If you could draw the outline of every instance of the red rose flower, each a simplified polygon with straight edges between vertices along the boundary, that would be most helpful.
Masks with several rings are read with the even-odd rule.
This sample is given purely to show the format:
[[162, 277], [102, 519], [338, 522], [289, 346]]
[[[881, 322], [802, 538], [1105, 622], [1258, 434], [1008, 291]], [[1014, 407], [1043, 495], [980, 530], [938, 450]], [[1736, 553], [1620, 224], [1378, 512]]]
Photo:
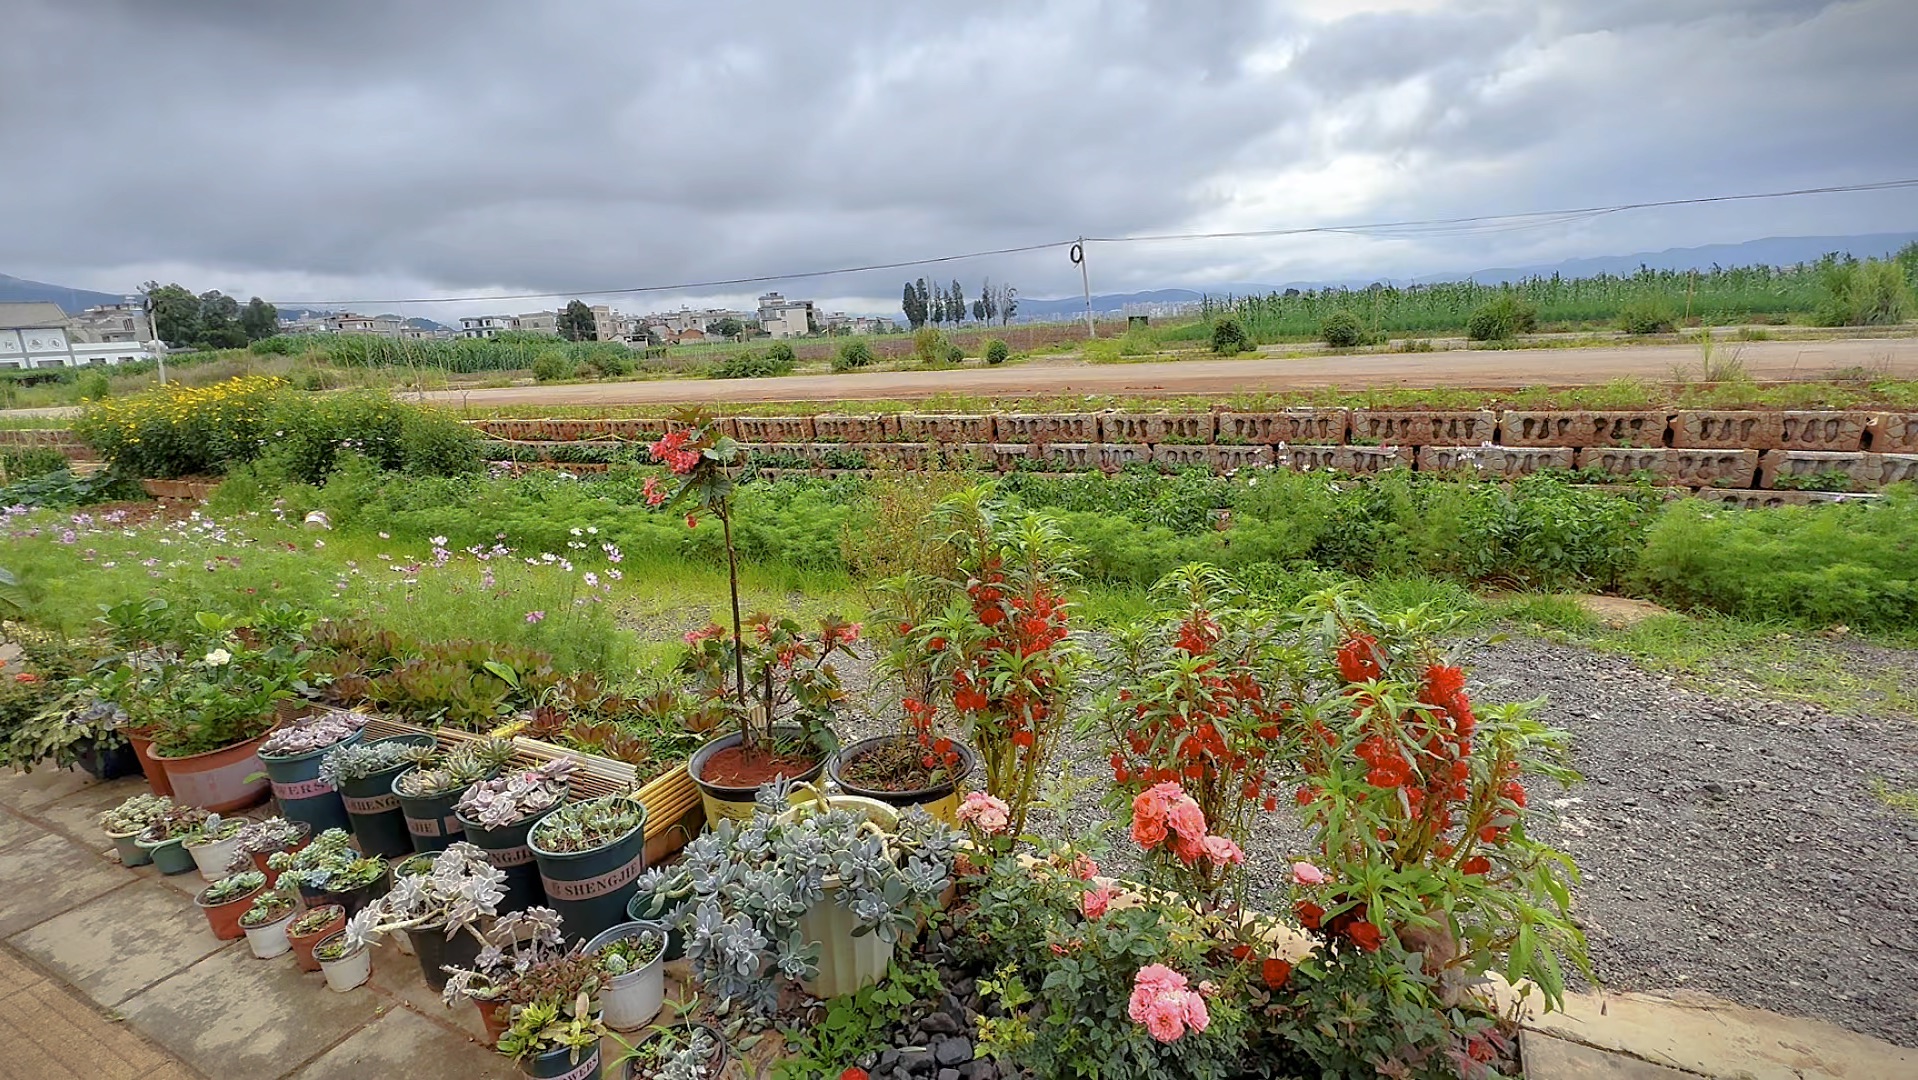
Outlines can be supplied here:
[[1268, 988], [1276, 991], [1285, 986], [1289, 979], [1292, 969], [1291, 964], [1285, 960], [1276, 958], [1268, 958], [1262, 962], [1262, 977]]
[[1377, 951], [1382, 942], [1380, 931], [1375, 925], [1365, 920], [1358, 920], [1351, 923], [1345, 930], [1345, 935], [1363, 950], [1369, 952]]
[[1303, 927], [1309, 930], [1316, 930], [1320, 929], [1325, 909], [1309, 901], [1300, 901], [1295, 907], [1295, 915]]

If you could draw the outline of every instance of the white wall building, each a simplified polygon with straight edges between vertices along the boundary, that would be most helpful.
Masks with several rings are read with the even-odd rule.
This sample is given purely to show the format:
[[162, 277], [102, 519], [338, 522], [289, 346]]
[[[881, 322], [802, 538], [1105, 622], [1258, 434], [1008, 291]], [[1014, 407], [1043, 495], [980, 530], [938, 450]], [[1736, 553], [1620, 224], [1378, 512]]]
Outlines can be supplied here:
[[73, 319], [54, 303], [0, 303], [0, 370], [42, 369], [115, 365], [154, 358], [144, 342], [103, 342], [85, 340], [86, 334], [73, 326]]
[[802, 336], [811, 332], [811, 317], [815, 306], [811, 300], [787, 300], [777, 292], [762, 295], [758, 300], [757, 318], [763, 331], [774, 338]]
[[465, 338], [492, 338], [501, 333], [518, 329], [518, 320], [512, 316], [486, 315], [465, 317], [461, 318], [458, 336]]

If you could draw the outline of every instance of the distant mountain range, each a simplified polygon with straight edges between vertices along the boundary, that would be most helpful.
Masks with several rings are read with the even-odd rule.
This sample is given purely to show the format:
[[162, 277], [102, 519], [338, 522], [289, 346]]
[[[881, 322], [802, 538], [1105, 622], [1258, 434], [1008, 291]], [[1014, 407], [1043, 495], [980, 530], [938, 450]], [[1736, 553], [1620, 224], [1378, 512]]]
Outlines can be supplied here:
[[98, 305], [118, 303], [122, 301], [122, 295], [66, 287], [0, 274], [0, 302], [53, 302], [70, 314]]
[[[1735, 244], [1721, 244], [1624, 255], [1569, 259], [1553, 264], [1498, 268], [1410, 277], [1290, 282], [1278, 285], [1257, 283], [1219, 283], [1199, 289], [1177, 288], [1092, 296], [1095, 313], [1116, 313], [1131, 305], [1197, 302], [1204, 297], [1263, 295], [1291, 288], [1303, 290], [1336, 287], [1362, 289], [1376, 281], [1398, 286], [1467, 280], [1489, 284], [1557, 274], [1568, 278], [1596, 276], [1600, 274], [1629, 275], [1643, 266], [1658, 270], [1705, 270], [1714, 267], [1761, 265], [1786, 266], [1813, 261], [1833, 251], [1862, 258], [1886, 256], [1918, 240], [1918, 232], [1844, 236], [1772, 237]], [[1085, 311], [1085, 298], [1034, 299], [1021, 297], [1018, 309], [1020, 316], [1070, 316]]]

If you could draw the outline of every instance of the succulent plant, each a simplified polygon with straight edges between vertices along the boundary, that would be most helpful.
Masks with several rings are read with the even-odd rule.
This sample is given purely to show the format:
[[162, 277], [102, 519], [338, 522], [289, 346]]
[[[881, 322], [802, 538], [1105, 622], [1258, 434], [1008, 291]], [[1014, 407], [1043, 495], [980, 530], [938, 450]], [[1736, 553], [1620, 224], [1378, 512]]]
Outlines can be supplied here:
[[319, 771], [320, 778], [337, 789], [345, 783], [361, 780], [401, 765], [415, 763], [419, 745], [407, 742], [383, 740], [371, 743], [361, 742], [334, 749], [322, 759]]
[[600, 970], [610, 977], [616, 977], [644, 968], [664, 952], [666, 944], [665, 936], [651, 930], [642, 930], [637, 933], [614, 941], [601, 948], [596, 957]]
[[286, 879], [315, 892], [346, 892], [377, 882], [387, 869], [386, 859], [377, 856], [363, 857], [350, 846], [350, 835], [342, 829], [328, 829], [298, 851], [277, 851], [268, 857], [268, 866]]
[[292, 896], [276, 891], [270, 891], [257, 896], [249, 908], [238, 920], [243, 927], [262, 927], [288, 915], [297, 907], [297, 902]]
[[251, 821], [243, 817], [227, 817], [217, 813], [209, 813], [186, 834], [185, 843], [189, 846], [199, 846], [231, 839], [242, 831]]
[[102, 829], [110, 835], [123, 836], [140, 833], [150, 824], [175, 807], [171, 797], [149, 794], [140, 794], [129, 798], [110, 810], [103, 812], [98, 819]]
[[310, 753], [336, 744], [360, 731], [369, 718], [362, 714], [348, 712], [330, 711], [302, 722], [282, 727], [273, 733], [260, 747], [259, 753], [266, 756], [284, 757]]
[[365, 946], [355, 945], [344, 932], [329, 936], [314, 949], [314, 958], [323, 961], [338, 961], [357, 952]]
[[311, 827], [304, 822], [293, 822], [278, 816], [255, 822], [249, 822], [239, 830], [234, 854], [227, 867], [229, 873], [244, 870], [253, 865], [253, 856], [288, 850], [307, 836]]
[[194, 806], [182, 806], [177, 804], [149, 820], [147, 827], [139, 835], [138, 839], [150, 844], [176, 838], [183, 838], [196, 831], [210, 816], [207, 811]]
[[635, 1080], [714, 1080], [725, 1063], [719, 1038], [712, 1029], [703, 1024], [686, 1027], [662, 1027], [627, 1053], [624, 1059], [631, 1062], [630, 1076]]
[[542, 819], [532, 830], [532, 841], [544, 850], [552, 852], [579, 852], [591, 850], [618, 839], [640, 825], [644, 818], [644, 806], [624, 796], [606, 796], [564, 806]]
[[360, 944], [372, 944], [383, 933], [396, 930], [442, 930], [448, 939], [463, 929], [476, 935], [480, 919], [494, 915], [505, 894], [505, 874], [489, 862], [483, 850], [463, 840], [434, 855], [428, 872], [396, 874], [390, 891], [367, 906], [347, 923], [348, 938]]
[[309, 935], [322, 929], [342, 913], [343, 909], [338, 905], [326, 905], [309, 910], [291, 923], [288, 928], [289, 935]]
[[266, 883], [265, 874], [257, 870], [252, 870], [229, 875], [206, 887], [202, 895], [207, 904], [219, 904], [231, 901], [263, 887]]
[[534, 768], [511, 771], [500, 776], [474, 783], [459, 800], [455, 809], [465, 819], [490, 829], [503, 828], [558, 805], [567, 798], [570, 777], [577, 770], [577, 760], [569, 756], [542, 763]]
[[[854, 915], [860, 930], [891, 944], [917, 929], [919, 918], [930, 913], [948, 884], [956, 852], [956, 834], [915, 807], [900, 814], [896, 828], [886, 831], [856, 811], [828, 807], [782, 822], [787, 785], [772, 783], [761, 789], [754, 819], [743, 824], [725, 820], [687, 846], [682, 863], [692, 875], [697, 899], [669, 917], [686, 933], [687, 955], [700, 982], [723, 999], [735, 1000], [766, 1016], [777, 1009], [781, 978], [801, 980], [816, 975], [818, 945], [801, 938], [799, 918], [814, 904], [829, 899]], [[824, 887], [829, 877], [838, 881], [830, 892]]]
[[396, 791], [411, 797], [428, 797], [453, 793], [497, 774], [509, 765], [517, 749], [510, 739], [483, 739], [459, 744], [444, 753], [437, 748], [414, 747], [411, 756], [417, 767], [396, 779]]
[[462, 997], [510, 1005], [523, 1004], [543, 998], [556, 999], [598, 990], [599, 973], [596, 963], [578, 947], [566, 947], [559, 914], [550, 908], [537, 906], [503, 916], [481, 937], [485, 943], [471, 968], [446, 967], [449, 977], [442, 998], [449, 1006]]
[[606, 1030], [592, 1007], [590, 995], [583, 991], [569, 998], [542, 999], [527, 1004], [515, 1010], [512, 1023], [498, 1042], [498, 1051], [516, 1062], [561, 1048], [570, 1049], [570, 1063], [575, 1064], [604, 1037]]

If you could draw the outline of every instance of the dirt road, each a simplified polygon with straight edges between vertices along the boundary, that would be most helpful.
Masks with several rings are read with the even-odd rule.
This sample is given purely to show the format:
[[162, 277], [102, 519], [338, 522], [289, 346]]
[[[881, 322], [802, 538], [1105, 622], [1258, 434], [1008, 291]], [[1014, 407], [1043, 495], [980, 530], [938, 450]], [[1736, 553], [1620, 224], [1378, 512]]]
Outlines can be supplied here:
[[[495, 388], [425, 393], [424, 399], [476, 407], [524, 404], [579, 405], [632, 405], [711, 401], [763, 401], [922, 398], [944, 393], [1018, 397], [1055, 395], [1170, 396], [1313, 388], [1558, 386], [1596, 384], [1627, 377], [1668, 382], [1678, 366], [1700, 367], [1700, 350], [1694, 346], [1634, 346], [1572, 349], [1463, 350], [1418, 354], [1369, 354], [1286, 359], [1271, 357], [1098, 365], [1067, 359], [939, 371], [898, 371], [738, 380], [673, 380]], [[1840, 369], [1865, 367], [1889, 377], [1918, 378], [1918, 336], [1862, 340], [1720, 343], [1715, 356], [1722, 359], [1736, 353], [1748, 376], [1761, 382], [1815, 378]]]

